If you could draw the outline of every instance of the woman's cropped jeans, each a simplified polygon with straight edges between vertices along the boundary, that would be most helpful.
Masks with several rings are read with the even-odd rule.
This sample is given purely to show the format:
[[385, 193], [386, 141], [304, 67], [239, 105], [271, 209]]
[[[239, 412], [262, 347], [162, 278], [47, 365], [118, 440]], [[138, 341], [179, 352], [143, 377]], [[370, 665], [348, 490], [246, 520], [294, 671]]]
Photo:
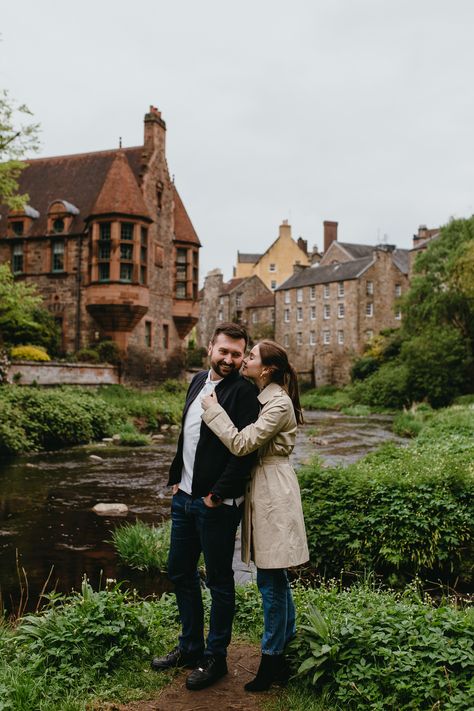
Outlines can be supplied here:
[[264, 621], [264, 631], [261, 644], [262, 653], [268, 655], [277, 655], [282, 654], [287, 643], [294, 637], [296, 630], [295, 609], [286, 569], [267, 569], [257, 568], [257, 585], [262, 597]]

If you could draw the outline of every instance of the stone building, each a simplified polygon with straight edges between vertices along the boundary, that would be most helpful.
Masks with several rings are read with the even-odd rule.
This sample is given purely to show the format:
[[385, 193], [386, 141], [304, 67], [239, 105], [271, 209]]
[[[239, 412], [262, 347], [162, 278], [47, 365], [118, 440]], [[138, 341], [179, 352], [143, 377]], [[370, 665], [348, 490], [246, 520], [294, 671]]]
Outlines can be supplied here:
[[[260, 327], [264, 321], [256, 321], [252, 323], [253, 316], [249, 316], [249, 307], [253, 308], [252, 314], [257, 313], [257, 319], [267, 318], [272, 324], [272, 314], [269, 309], [274, 308], [274, 294], [268, 289], [260, 278], [254, 275], [244, 278], [234, 278], [225, 283], [222, 273], [218, 268], [208, 273], [201, 291], [201, 304], [199, 320], [196, 328], [198, 346], [206, 348], [215, 328], [219, 323], [230, 321], [241, 323], [247, 327], [250, 334], [258, 329], [251, 327], [258, 322]], [[271, 302], [269, 306], [254, 307], [260, 298]]]
[[311, 262], [307, 252], [307, 242], [300, 237], [296, 242], [291, 235], [291, 227], [285, 219], [279, 228], [279, 234], [277, 238], [263, 254], [252, 254], [237, 252], [237, 263], [235, 267], [233, 277], [238, 278], [243, 278], [255, 275], [259, 277], [268, 289], [274, 290], [287, 279], [291, 276], [294, 263], [308, 266]]
[[349, 381], [351, 368], [354, 358], [362, 354], [365, 344], [382, 329], [400, 327], [401, 311], [397, 306], [397, 299], [408, 289], [409, 252], [390, 245], [373, 246], [337, 242], [337, 222], [324, 222], [324, 254], [319, 264], [311, 267], [296, 266], [294, 274], [276, 290], [275, 339], [289, 350], [290, 358], [298, 373], [318, 386], [325, 384], [342, 384]]
[[0, 224], [0, 262], [10, 262], [16, 278], [35, 283], [61, 328], [64, 352], [76, 351], [102, 338], [113, 338], [123, 350], [134, 348], [163, 361], [181, 349], [184, 339], [198, 319], [198, 253], [200, 242], [168, 170], [165, 145], [166, 126], [158, 109], [151, 107], [144, 120], [144, 141], [143, 146], [31, 160], [20, 176], [20, 191], [29, 194], [29, 204], [21, 213], [2, 208]]

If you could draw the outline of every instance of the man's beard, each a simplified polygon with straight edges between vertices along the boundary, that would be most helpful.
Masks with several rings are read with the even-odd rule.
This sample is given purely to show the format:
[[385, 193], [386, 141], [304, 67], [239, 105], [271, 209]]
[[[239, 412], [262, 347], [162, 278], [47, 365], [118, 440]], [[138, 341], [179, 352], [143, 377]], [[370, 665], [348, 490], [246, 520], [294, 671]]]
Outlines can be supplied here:
[[228, 376], [236, 370], [238, 370], [233, 364], [229, 365], [223, 369], [222, 368], [223, 365], [228, 365], [219, 360], [211, 360], [211, 366], [215, 373], [219, 375], [220, 377], [224, 378]]

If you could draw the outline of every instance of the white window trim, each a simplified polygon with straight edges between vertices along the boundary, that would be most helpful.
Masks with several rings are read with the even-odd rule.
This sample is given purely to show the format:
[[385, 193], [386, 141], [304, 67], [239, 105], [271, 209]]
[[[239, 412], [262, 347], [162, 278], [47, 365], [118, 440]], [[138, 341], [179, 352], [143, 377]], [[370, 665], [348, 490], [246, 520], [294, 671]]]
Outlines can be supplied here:
[[316, 315], [316, 306], [311, 306], [310, 315], [310, 320], [316, 320], [317, 316]]
[[324, 304], [323, 311], [323, 319], [326, 320], [330, 319], [330, 305], [328, 304]]
[[297, 307], [296, 314], [296, 318], [297, 322], [302, 322], [303, 320], [303, 308], [301, 307]]

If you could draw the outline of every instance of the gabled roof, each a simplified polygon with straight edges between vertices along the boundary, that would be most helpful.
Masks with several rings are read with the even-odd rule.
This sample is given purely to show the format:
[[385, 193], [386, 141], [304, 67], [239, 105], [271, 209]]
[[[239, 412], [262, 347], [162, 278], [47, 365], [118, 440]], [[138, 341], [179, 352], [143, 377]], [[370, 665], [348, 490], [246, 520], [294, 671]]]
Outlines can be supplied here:
[[267, 293], [269, 294], [264, 294], [258, 297], [251, 303], [246, 306], [246, 308], [269, 307], [273, 307], [275, 304], [275, 297], [274, 293]]
[[355, 259], [350, 261], [322, 266], [314, 266], [304, 268], [293, 275], [275, 290], [278, 291], [310, 285], [322, 284], [349, 280], [358, 278], [374, 261], [373, 256], [360, 259]]
[[187, 212], [175, 186], [173, 184], [174, 210], [174, 228], [176, 240], [194, 244], [202, 246]]
[[357, 259], [365, 257], [371, 256], [374, 249], [373, 245], [358, 244], [335, 241], [333, 241], [326, 252], [323, 256], [326, 256], [330, 251], [333, 245], [341, 247], [350, 259]]
[[219, 295], [223, 295], [231, 293], [239, 285], [246, 280], [245, 276], [240, 278], [234, 278], [227, 282], [223, 284], [221, 291], [220, 290]]
[[237, 254], [237, 262], [240, 263], [249, 263], [254, 264], [259, 260], [262, 255], [263, 254], [251, 253], [242, 253], [238, 251]]
[[104, 182], [90, 213], [91, 216], [111, 214], [131, 215], [137, 217], [150, 217], [141, 191], [123, 150], [119, 150], [115, 155], [106, 175]]
[[409, 270], [409, 250], [405, 249], [395, 249], [392, 255], [393, 260], [395, 264], [398, 268], [403, 274], [408, 274]]

